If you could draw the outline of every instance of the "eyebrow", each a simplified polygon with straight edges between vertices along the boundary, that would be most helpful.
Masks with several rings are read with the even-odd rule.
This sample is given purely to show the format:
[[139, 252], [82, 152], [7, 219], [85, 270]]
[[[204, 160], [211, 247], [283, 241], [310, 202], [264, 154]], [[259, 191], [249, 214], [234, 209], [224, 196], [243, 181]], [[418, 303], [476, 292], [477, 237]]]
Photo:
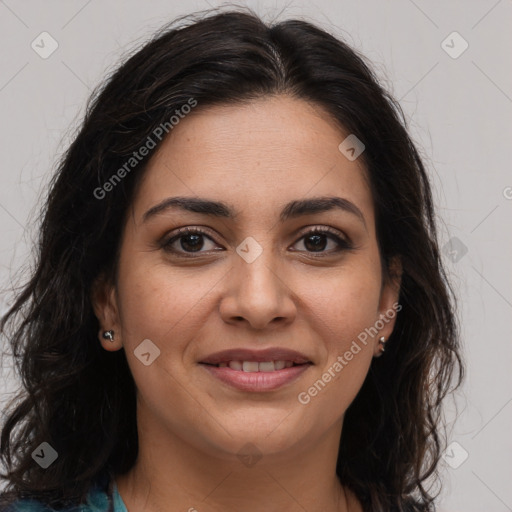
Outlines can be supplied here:
[[[360, 209], [352, 202], [344, 198], [332, 196], [327, 196], [323, 197], [311, 198], [300, 200], [294, 200], [286, 204], [282, 210], [280, 216], [280, 222], [306, 215], [325, 212], [337, 209], [352, 214], [358, 218], [363, 224], [367, 228], [364, 216]], [[171, 197], [150, 208], [143, 216], [143, 222], [147, 222], [149, 219], [170, 209], [178, 209], [210, 216], [231, 219], [235, 217], [235, 210], [225, 203], [217, 201], [200, 198], [190, 197]]]

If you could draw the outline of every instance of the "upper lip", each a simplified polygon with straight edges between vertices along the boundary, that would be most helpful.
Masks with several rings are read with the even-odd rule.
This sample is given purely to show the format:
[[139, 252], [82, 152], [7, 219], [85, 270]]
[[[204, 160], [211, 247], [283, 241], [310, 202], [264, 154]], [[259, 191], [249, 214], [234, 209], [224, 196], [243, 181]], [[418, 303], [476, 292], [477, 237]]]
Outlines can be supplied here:
[[311, 362], [309, 358], [300, 352], [284, 348], [270, 348], [262, 350], [254, 350], [239, 348], [234, 349], [229, 349], [217, 352], [201, 360], [200, 363], [217, 364], [222, 362], [237, 361], [251, 361], [260, 362], [277, 361], [281, 360], [286, 361], [291, 361], [297, 364], [301, 364]]

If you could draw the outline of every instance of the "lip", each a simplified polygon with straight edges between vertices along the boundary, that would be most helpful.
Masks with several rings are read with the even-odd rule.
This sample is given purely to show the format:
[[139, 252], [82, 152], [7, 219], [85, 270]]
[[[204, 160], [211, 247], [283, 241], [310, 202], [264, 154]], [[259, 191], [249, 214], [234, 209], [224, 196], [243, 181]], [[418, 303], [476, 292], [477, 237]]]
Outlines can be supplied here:
[[300, 377], [313, 363], [303, 364], [269, 372], [246, 372], [239, 370], [234, 370], [229, 367], [219, 367], [202, 363], [199, 364], [214, 377], [225, 383], [243, 391], [256, 392], [272, 391], [292, 382]]
[[[208, 356], [200, 361], [200, 363], [215, 364], [232, 361], [248, 361], [261, 362], [282, 360], [291, 362], [298, 364], [311, 363], [310, 359], [302, 353], [292, 350], [284, 348], [270, 348], [262, 350], [254, 350], [239, 348], [237, 349], [230, 349], [217, 352]], [[283, 371], [279, 369], [277, 372]]]

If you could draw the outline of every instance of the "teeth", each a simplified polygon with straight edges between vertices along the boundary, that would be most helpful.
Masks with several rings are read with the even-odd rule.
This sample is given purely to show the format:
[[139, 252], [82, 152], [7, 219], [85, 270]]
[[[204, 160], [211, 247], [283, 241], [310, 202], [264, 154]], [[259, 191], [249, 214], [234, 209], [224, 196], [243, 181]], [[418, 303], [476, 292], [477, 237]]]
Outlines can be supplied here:
[[271, 372], [277, 370], [281, 370], [293, 366], [293, 361], [286, 361], [280, 360], [278, 361], [259, 362], [253, 361], [232, 361], [221, 363], [219, 363], [218, 367], [224, 367], [229, 366], [231, 369], [240, 371], [249, 372]]
[[234, 370], [241, 370], [243, 369], [242, 362], [240, 361], [230, 361], [229, 363], [229, 367]]
[[[268, 362], [261, 362], [258, 364], [256, 365], [259, 367], [259, 371], [264, 372], [270, 372], [275, 370], [275, 363], [272, 361]], [[245, 370], [245, 363], [244, 365], [244, 372]]]
[[255, 372], [259, 371], [259, 363], [257, 362], [249, 361], [245, 361], [242, 363], [243, 371], [246, 372]]

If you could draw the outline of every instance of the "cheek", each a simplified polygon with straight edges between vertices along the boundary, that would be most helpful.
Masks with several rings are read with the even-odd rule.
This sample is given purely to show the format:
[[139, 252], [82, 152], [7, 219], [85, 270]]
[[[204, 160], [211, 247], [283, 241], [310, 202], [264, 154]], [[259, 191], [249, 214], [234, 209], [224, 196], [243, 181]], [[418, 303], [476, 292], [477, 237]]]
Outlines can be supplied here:
[[325, 329], [325, 339], [330, 341], [329, 346], [341, 350], [363, 331], [375, 323], [378, 318], [378, 313], [381, 288], [381, 275], [378, 266], [376, 269], [373, 259], [366, 262], [362, 259], [351, 265], [348, 265], [332, 273], [308, 291], [304, 290], [305, 296], [309, 297], [309, 303], [320, 323]]
[[201, 314], [206, 297], [220, 277], [216, 271], [201, 271], [200, 267], [192, 270], [177, 270], [164, 263], [144, 260], [144, 256], [136, 255], [125, 260], [120, 268], [120, 313], [123, 330], [128, 331], [124, 339], [130, 346], [146, 338], [154, 339], [159, 347], [176, 347], [180, 339], [186, 339], [186, 329], [194, 324], [194, 318]]
[[374, 340], [368, 333], [369, 328], [379, 319], [378, 312], [380, 289], [380, 273], [373, 263], [365, 265], [360, 259], [358, 265], [348, 266], [328, 278], [323, 280], [308, 292], [304, 290], [312, 315], [309, 321], [314, 322], [314, 330], [318, 339], [318, 345], [321, 361], [315, 378], [304, 391], [320, 410], [331, 411], [325, 418], [327, 422], [335, 420], [339, 414], [346, 410], [357, 394], [365, 379], [372, 361]]
[[[171, 411], [184, 411], [200, 420], [201, 408], [197, 406], [196, 401], [190, 399], [190, 391], [186, 383], [187, 375], [183, 370], [183, 360], [189, 340], [198, 336], [198, 332], [202, 325], [197, 319], [204, 314], [205, 297], [219, 279], [206, 272], [196, 279], [190, 273], [170, 272], [169, 267], [161, 263], [151, 264], [135, 257], [125, 259], [119, 270], [119, 310], [122, 329], [123, 345], [131, 372], [138, 390], [139, 399], [158, 416], [165, 415], [165, 421], [177, 428], [183, 427], [180, 423], [184, 418], [171, 416]], [[138, 356], [149, 350], [151, 363], [146, 366]], [[149, 344], [143, 340], [150, 340], [157, 348], [159, 353]], [[139, 349], [147, 346], [143, 352]]]

